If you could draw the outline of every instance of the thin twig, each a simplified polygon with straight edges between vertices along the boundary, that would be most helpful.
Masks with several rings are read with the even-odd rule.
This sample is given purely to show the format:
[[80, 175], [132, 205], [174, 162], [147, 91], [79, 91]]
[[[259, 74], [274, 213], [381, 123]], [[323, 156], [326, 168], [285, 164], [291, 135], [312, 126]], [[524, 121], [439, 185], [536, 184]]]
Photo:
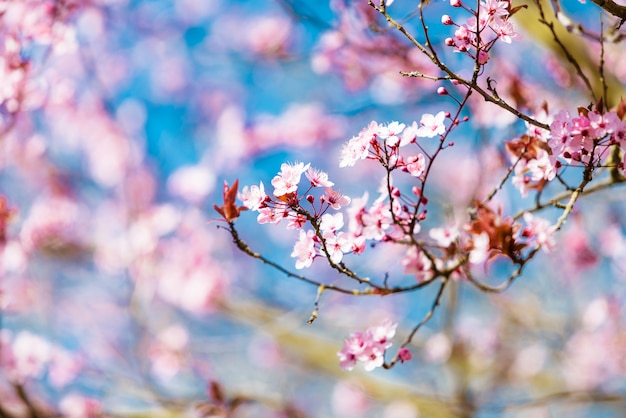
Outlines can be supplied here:
[[[405, 340], [400, 346], [400, 349], [405, 347], [410, 344], [415, 335], [421, 327], [427, 323], [433, 316], [437, 308], [440, 304], [444, 291], [449, 280], [450, 279], [446, 277], [442, 277], [441, 285], [431, 307], [423, 319], [414, 327]], [[392, 368], [399, 360], [399, 356], [400, 350], [398, 350], [398, 351], [392, 360], [383, 364], [383, 368], [388, 369]]]

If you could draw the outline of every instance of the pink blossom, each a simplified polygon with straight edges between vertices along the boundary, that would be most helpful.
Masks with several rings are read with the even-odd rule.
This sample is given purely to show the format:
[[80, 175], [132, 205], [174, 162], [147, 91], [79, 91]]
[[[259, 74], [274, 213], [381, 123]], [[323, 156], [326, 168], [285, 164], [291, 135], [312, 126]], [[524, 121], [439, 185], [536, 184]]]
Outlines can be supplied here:
[[512, 39], [518, 38], [518, 34], [513, 24], [508, 20], [502, 21], [497, 24], [492, 24], [492, 27], [501, 41], [507, 43], [512, 43]]
[[333, 182], [329, 181], [327, 173], [320, 170], [315, 169], [311, 167], [309, 167], [304, 175], [310, 180], [312, 187], [331, 187], [335, 184]]
[[375, 140], [378, 130], [378, 124], [373, 120], [369, 125], [360, 132], [358, 136], [354, 137], [346, 144], [344, 146], [341, 153], [340, 167], [353, 166], [359, 160], [367, 158], [369, 152], [371, 141]]
[[432, 262], [422, 251], [415, 247], [410, 247], [401, 261], [402, 266], [403, 265], [405, 274], [414, 274], [418, 282], [428, 281], [432, 276]]
[[345, 370], [352, 370], [358, 361], [363, 362], [365, 371], [370, 371], [383, 365], [385, 351], [392, 346], [391, 339], [395, 335], [397, 324], [387, 319], [378, 326], [369, 327], [364, 334], [357, 332], [353, 333], [345, 340], [343, 348], [337, 353], [340, 360], [340, 367]]
[[310, 267], [316, 254], [314, 236], [315, 238], [315, 233], [310, 230], [306, 232], [302, 230], [300, 230], [299, 240], [297, 241], [291, 254], [291, 257], [298, 257], [295, 266], [298, 269]]
[[385, 235], [387, 230], [389, 229], [393, 222], [390, 211], [388, 206], [382, 202], [375, 202], [370, 209], [363, 212], [360, 217], [360, 221], [363, 228], [362, 230], [362, 234], [366, 239], [381, 240]]
[[270, 223], [273, 224], [277, 224], [289, 215], [289, 213], [284, 205], [280, 205], [273, 208], [271, 207], [263, 207], [258, 210], [259, 214], [257, 217], [257, 222], [260, 224]]
[[554, 237], [555, 227], [548, 222], [547, 220], [534, 217], [531, 213], [527, 212], [524, 215], [524, 219], [527, 224], [527, 228], [524, 229], [524, 235], [535, 241], [539, 245], [540, 245], [545, 252], [549, 254], [556, 248], [556, 242]]
[[326, 188], [325, 193], [321, 198], [322, 202], [327, 202], [333, 209], [338, 210], [342, 207], [346, 206], [351, 203], [351, 198], [347, 196], [343, 195], [337, 191], [336, 191], [331, 188]]
[[336, 264], [341, 262], [344, 254], [349, 252], [352, 248], [352, 244], [347, 233], [341, 232], [337, 234], [333, 232], [325, 232], [323, 236], [325, 243], [325, 247], [329, 257], [330, 261]]
[[445, 112], [441, 111], [435, 115], [429, 114], [424, 114], [420, 121], [420, 127], [416, 134], [419, 137], [426, 137], [431, 138], [437, 135], [441, 135], [445, 133], [446, 129], [444, 124], [445, 116]]
[[419, 129], [417, 123], [414, 121], [410, 126], [406, 127], [402, 133], [402, 136], [399, 143], [399, 147], [402, 147], [410, 143], [415, 142], [415, 141], [417, 137], [417, 133]]
[[561, 110], [555, 115], [550, 127], [550, 132], [551, 138], [548, 142], [554, 155], [561, 155], [569, 140], [569, 128], [570, 114], [565, 110]]
[[265, 203], [268, 197], [265, 193], [264, 189], [264, 185], [261, 181], [259, 186], [254, 185], [250, 187], [246, 186], [243, 188], [239, 198], [248, 209], [255, 211], [259, 210], [261, 206]]
[[343, 217], [343, 213], [337, 213], [333, 215], [327, 213], [322, 216], [319, 227], [321, 231], [326, 232], [333, 232], [337, 231], [342, 228], [344, 224]]
[[366, 333], [371, 345], [376, 347], [383, 351], [391, 347], [392, 345], [391, 339], [395, 336], [397, 325], [397, 323], [393, 323], [390, 319], [385, 319], [380, 325], [369, 328]]
[[480, 7], [481, 7], [480, 14], [485, 14], [492, 19], [498, 19], [503, 18], [509, 15], [508, 6], [509, 8], [509, 1], [493, 0], [486, 0], [485, 2], [481, 2]]
[[283, 163], [281, 166], [281, 172], [273, 178], [271, 183], [275, 188], [274, 195], [278, 197], [296, 192], [302, 175], [310, 166], [310, 164], [305, 164], [301, 162], [296, 164]]
[[434, 228], [429, 231], [429, 236], [436, 241], [437, 244], [443, 248], [447, 248], [457, 240], [460, 235], [458, 228], [455, 226], [449, 226], [451, 227], [438, 228]]
[[413, 357], [413, 356], [409, 349], [405, 347], [402, 347], [398, 352], [398, 357], [403, 364], [406, 361], [410, 361]]
[[379, 351], [376, 347], [369, 347], [368, 353], [367, 357], [363, 361], [363, 366], [365, 371], [371, 371], [376, 368], [381, 367], [384, 363], [384, 352]]
[[355, 367], [357, 360], [363, 357], [363, 355], [368, 346], [363, 334], [359, 332], [355, 332], [345, 339], [343, 348], [338, 353], [341, 369], [346, 370], [351, 370]]
[[515, 170], [515, 174], [512, 178], [512, 184], [519, 190], [522, 197], [525, 198], [527, 197], [532, 185], [531, 182], [531, 178], [525, 175], [529, 171], [525, 169], [526, 164], [527, 163], [523, 160], [518, 163]]
[[488, 52], [487, 52], [484, 50], [479, 50], [478, 53], [478, 64], [483, 65], [485, 65], [488, 61], [490, 57], [489, 56]]
[[288, 221], [287, 229], [300, 229], [306, 224], [307, 220], [306, 216], [302, 214], [294, 213], [290, 213], [288, 217], [289, 223]]
[[390, 146], [396, 146], [400, 141], [400, 136], [405, 127], [405, 124], [394, 121], [385, 126], [386, 125], [378, 125], [378, 137], [384, 140]]
[[407, 158], [406, 168], [411, 175], [419, 178], [424, 172], [426, 167], [424, 155], [420, 153], [416, 156], [412, 156]]
[[545, 180], [550, 181], [554, 179], [557, 171], [556, 166], [556, 159], [548, 154], [548, 152], [542, 150], [537, 153], [537, 158], [529, 160], [526, 166], [531, 173], [531, 180], [536, 181]]

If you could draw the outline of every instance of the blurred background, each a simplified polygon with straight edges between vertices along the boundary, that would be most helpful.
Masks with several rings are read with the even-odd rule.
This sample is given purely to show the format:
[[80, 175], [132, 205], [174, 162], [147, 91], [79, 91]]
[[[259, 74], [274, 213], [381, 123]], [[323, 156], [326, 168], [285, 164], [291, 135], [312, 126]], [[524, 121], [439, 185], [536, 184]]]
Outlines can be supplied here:
[[[437, 74], [435, 67], [362, 1], [232, 0], [131, 1], [127, 0], [0, 2], [0, 298], [0, 410], [5, 416], [140, 417], [226, 416], [267, 417], [478, 417], [623, 416], [626, 350], [623, 307], [625, 258], [623, 191], [618, 188], [592, 195], [560, 232], [558, 250], [549, 257], [541, 253], [507, 293], [489, 296], [462, 282], [454, 283], [432, 321], [420, 331], [410, 347], [415, 359], [391, 370], [341, 372], [336, 354], [348, 334], [390, 318], [399, 323], [397, 344], [430, 309], [436, 288], [388, 297], [353, 297], [325, 292], [317, 321], [307, 326], [318, 291], [239, 253], [211, 206], [221, 203], [223, 182], [268, 186], [284, 161], [302, 161], [328, 172], [337, 189], [353, 197], [375, 196], [385, 171], [368, 162], [340, 170], [338, 163], [342, 145], [371, 121], [413, 123], [425, 113], [455, 110], [454, 102], [435, 93], [443, 85], [456, 95], [453, 85], [400, 75], [400, 70]], [[471, 120], [453, 133], [454, 146], [440, 155], [431, 178], [428, 227], [465, 220], [467, 205], [496, 186], [510, 164], [503, 143], [524, 133], [525, 125], [500, 109], [474, 97], [466, 114]], [[519, 12], [519, 40], [497, 46], [484, 75], [496, 79], [499, 93], [525, 112], [538, 115], [546, 102], [551, 113], [590, 104], [581, 83], [538, 24], [536, 6]], [[244, 212], [236, 227], [252, 249], [293, 270], [290, 254], [298, 233], [279, 226], [257, 225], [255, 214]], [[454, 29], [440, 24], [444, 12], [464, 23], [468, 13], [437, 0], [424, 9], [431, 41], [451, 68], [470, 76], [471, 61], [443, 45]], [[367, 257], [347, 256], [346, 263], [364, 275], [381, 279], [391, 271], [398, 283], [411, 283], [414, 278], [402, 275], [398, 250], [376, 247]], [[618, 98], [626, 78], [626, 58], [619, 43], [607, 43], [604, 58], [612, 95]], [[597, 43], [560, 29], [586, 71], [598, 68]], [[397, 0], [389, 9], [423, 43], [425, 39], [414, 3]], [[600, 31], [600, 8], [580, 4], [563, 11], [590, 30]], [[495, 202], [512, 215], [534, 203], [507, 184]], [[343, 280], [319, 262], [305, 273], [328, 284]], [[481, 272], [489, 283], [498, 284], [511, 272], [497, 264]], [[554, 221], [555, 212], [541, 213]]]

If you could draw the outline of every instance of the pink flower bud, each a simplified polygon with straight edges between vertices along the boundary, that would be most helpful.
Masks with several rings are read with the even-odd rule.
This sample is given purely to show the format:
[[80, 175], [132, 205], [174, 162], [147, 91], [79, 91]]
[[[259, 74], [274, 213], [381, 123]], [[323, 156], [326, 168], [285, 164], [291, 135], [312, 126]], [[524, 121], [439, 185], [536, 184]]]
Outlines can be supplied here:
[[442, 15], [442, 16], [441, 20], [442, 24], [447, 25], [453, 25], [454, 23], [452, 19], [449, 15]]
[[403, 363], [412, 359], [413, 357], [411, 352], [405, 347], [403, 348], [401, 348], [398, 353], [398, 357], [402, 363]]
[[455, 42], [453, 38], [448, 37], [448, 38], [445, 39], [445, 45], [448, 46], [455, 46]]
[[462, 2], [459, 0], [450, 0], [450, 5], [453, 7], [462, 7]]
[[448, 95], [448, 92], [446, 88], [444, 87], [439, 87], [437, 90], [437, 94], [440, 95], [445, 96], [443, 95]]
[[489, 59], [489, 54], [486, 52], [481, 50], [481, 51], [478, 52], [478, 64], [483, 65], [487, 63]]

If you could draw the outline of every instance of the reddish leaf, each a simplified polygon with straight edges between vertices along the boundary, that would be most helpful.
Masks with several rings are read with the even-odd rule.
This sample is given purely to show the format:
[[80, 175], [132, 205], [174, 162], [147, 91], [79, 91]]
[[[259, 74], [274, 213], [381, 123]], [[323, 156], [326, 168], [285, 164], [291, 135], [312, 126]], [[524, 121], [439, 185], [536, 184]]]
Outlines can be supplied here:
[[224, 184], [223, 193], [223, 198], [224, 202], [222, 206], [213, 205], [214, 209], [228, 222], [232, 222], [238, 218], [240, 214], [240, 212], [248, 209], [244, 206], [237, 206], [235, 202], [237, 196], [238, 188], [238, 180], [235, 180], [231, 188], [225, 180]]

